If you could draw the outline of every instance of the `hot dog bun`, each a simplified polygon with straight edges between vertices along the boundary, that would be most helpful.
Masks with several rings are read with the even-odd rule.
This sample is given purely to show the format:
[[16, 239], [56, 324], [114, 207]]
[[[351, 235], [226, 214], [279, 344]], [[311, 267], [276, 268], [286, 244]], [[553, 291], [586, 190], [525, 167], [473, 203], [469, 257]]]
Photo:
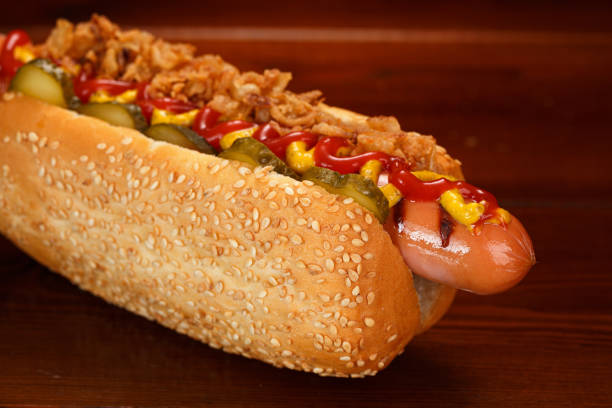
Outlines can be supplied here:
[[0, 103], [0, 231], [33, 258], [81, 287], [113, 303], [215, 347], [284, 367], [335, 376], [370, 376], [389, 364], [415, 334], [431, 326], [449, 307], [455, 290], [419, 279], [415, 287], [412, 275], [381, 224], [362, 206], [305, 182], [299, 182], [262, 168], [252, 170], [239, 163], [154, 141], [134, 130], [122, 128], [29, 98], [8, 93]]

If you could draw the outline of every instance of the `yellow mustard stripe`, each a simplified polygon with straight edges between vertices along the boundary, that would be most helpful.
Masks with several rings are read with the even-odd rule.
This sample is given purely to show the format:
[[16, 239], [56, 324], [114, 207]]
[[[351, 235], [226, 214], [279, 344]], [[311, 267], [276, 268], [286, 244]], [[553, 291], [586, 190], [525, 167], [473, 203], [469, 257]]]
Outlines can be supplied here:
[[91, 102], [100, 103], [112, 102], [125, 103], [131, 103], [135, 101], [137, 96], [137, 92], [136, 88], [131, 90], [128, 90], [120, 94], [115, 96], [111, 96], [107, 91], [101, 90], [97, 91], [91, 95], [90, 100]]
[[451, 189], [443, 193], [440, 198], [440, 204], [456, 221], [466, 226], [470, 226], [478, 221], [484, 212], [485, 206], [480, 203], [465, 203], [465, 201], [458, 189]]
[[444, 178], [451, 181], [458, 181], [455, 177], [444, 175], [427, 170], [419, 170], [421, 171], [417, 171], [411, 172], [411, 173], [420, 180], [423, 181], [431, 181], [436, 180], [442, 178]]
[[382, 169], [382, 163], [378, 160], [369, 160], [362, 166], [360, 170], [360, 174], [364, 177], [371, 180], [376, 184], [378, 180], [379, 175]]
[[225, 150], [229, 149], [235, 140], [242, 138], [250, 137], [254, 134], [258, 127], [259, 126], [255, 126], [248, 128], [234, 131], [226, 134], [221, 138], [220, 143], [221, 149]]
[[155, 108], [152, 115], [151, 122], [152, 125], [165, 123], [179, 125], [188, 127], [192, 125], [197, 114], [199, 110], [195, 109], [179, 114], [175, 114], [169, 111]]
[[314, 148], [306, 151], [306, 143], [303, 141], [294, 141], [287, 146], [286, 153], [286, 161], [289, 167], [300, 174], [304, 173], [315, 165], [314, 158]]
[[16, 46], [14, 50], [13, 49], [13, 54], [14, 58], [23, 63], [27, 63], [35, 59], [35, 55], [34, 54], [30, 48], [26, 46]]
[[380, 188], [380, 189], [388, 200], [390, 208], [394, 206], [402, 199], [402, 195], [400, 191], [392, 184], [389, 183], [381, 187]]

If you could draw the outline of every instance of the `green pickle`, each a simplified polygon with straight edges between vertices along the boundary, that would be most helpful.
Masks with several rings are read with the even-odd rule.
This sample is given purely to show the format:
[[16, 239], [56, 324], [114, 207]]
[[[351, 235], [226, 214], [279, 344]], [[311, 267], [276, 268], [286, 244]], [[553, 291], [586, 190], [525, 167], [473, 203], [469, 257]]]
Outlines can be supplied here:
[[90, 103], [77, 107], [76, 110], [82, 114], [100, 119], [112, 125], [131, 128], [136, 130], [143, 131], [146, 129], [146, 120], [143, 115], [139, 106], [132, 104], [122, 104], [114, 102], [107, 102], [105, 103]]
[[275, 172], [295, 179], [300, 180], [300, 176], [291, 169], [266, 146], [262, 143], [251, 137], [235, 139], [230, 148], [219, 154], [218, 156], [226, 159], [235, 160], [247, 163], [254, 167], [261, 166], [272, 166]]
[[9, 90], [19, 92], [57, 106], [65, 108], [74, 108], [80, 103], [74, 93], [71, 79], [62, 69], [49, 60], [45, 59], [35, 59], [19, 68], [10, 84]]
[[311, 181], [327, 190], [328, 192], [353, 198], [358, 203], [370, 211], [379, 219], [381, 223], [384, 223], [389, 213], [389, 205], [388, 201], [380, 189], [370, 180], [358, 174], [347, 174], [343, 175], [335, 171], [329, 169], [318, 167], [314, 167], [303, 173], [303, 179]]
[[172, 124], [156, 124], [148, 128], [144, 133], [151, 138], [159, 141], [163, 141], [169, 143], [208, 154], [215, 155], [216, 153], [213, 147], [201, 136], [191, 129], [186, 127]]

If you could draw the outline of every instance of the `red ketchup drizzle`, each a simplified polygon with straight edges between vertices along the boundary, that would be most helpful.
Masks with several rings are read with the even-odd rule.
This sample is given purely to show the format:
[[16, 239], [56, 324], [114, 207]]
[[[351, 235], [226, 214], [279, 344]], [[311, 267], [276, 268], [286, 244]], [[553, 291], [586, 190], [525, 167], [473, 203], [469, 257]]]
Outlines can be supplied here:
[[314, 158], [316, 166], [327, 168], [343, 174], [358, 173], [362, 166], [368, 161], [373, 160], [377, 160], [381, 161], [384, 167], [388, 166], [391, 158], [388, 154], [381, 152], [367, 152], [356, 156], [346, 157], [340, 157], [336, 156], [339, 149], [349, 145], [348, 141], [344, 138], [332, 137], [325, 137], [320, 140], [315, 147]]
[[138, 89], [138, 94], [136, 104], [139, 105], [144, 116], [150, 121], [153, 111], [155, 108], [169, 111], [176, 114], [184, 113], [191, 110], [196, 109], [196, 106], [190, 103], [167, 97], [153, 99], [149, 97], [148, 91], [149, 83], [143, 82], [131, 87]]
[[276, 155], [280, 158], [284, 160], [286, 155], [287, 148], [292, 142], [301, 141], [305, 142], [308, 148], [312, 147], [316, 143], [318, 138], [316, 135], [309, 132], [301, 131], [296, 131], [279, 138], [264, 140], [260, 140]]
[[17, 46], [23, 46], [31, 43], [29, 36], [24, 30], [12, 30], [5, 38], [0, 54], [0, 75], [5, 78], [9, 78], [15, 75], [16, 71], [24, 64], [14, 57], [14, 51]]
[[83, 103], [87, 103], [94, 92], [102, 90], [113, 96], [118, 95], [130, 89], [134, 89], [136, 85], [130, 82], [110, 79], [98, 78], [99, 79], [94, 78], [94, 74], [86, 69], [82, 69], [80, 73], [73, 78], [73, 86], [75, 94]]
[[431, 181], [422, 181], [405, 169], [398, 169], [390, 173], [389, 178], [389, 182], [395, 186], [401, 192], [405, 199], [414, 202], [437, 201], [443, 193], [451, 189], [458, 189], [464, 199], [474, 202], [478, 202], [485, 201], [485, 211], [478, 222], [479, 223], [496, 216], [495, 212], [499, 207], [496, 198], [490, 193], [484, 190], [478, 188], [464, 181], [452, 181], [442, 178]]
[[220, 116], [220, 113], [208, 107], [203, 107], [205, 108], [200, 109], [195, 118], [193, 123], [192, 128], [196, 133], [201, 134], [216, 125]]
[[0, 51], [0, 93], [4, 93], [8, 89], [11, 79], [17, 71], [23, 64], [23, 63], [14, 57], [14, 51], [16, 47], [26, 45], [31, 43], [29, 36], [24, 30], [12, 30], [5, 38]]
[[266, 143], [272, 140], [277, 139], [281, 136], [276, 130], [270, 123], [266, 123], [266, 124], [259, 126], [253, 135], [255, 139], [265, 144]]

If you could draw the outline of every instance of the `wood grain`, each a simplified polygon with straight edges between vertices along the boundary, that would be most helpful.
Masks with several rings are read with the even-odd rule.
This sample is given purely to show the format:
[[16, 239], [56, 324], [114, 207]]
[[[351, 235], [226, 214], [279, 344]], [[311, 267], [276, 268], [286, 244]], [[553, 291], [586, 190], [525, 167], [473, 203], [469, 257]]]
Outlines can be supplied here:
[[[171, 10], [152, 7], [148, 14], [135, 12], [141, 5], [105, 3], [97, 8], [124, 23], [149, 26], [151, 30], [177, 40], [191, 40], [203, 52], [218, 53], [244, 70], [276, 67], [293, 72], [292, 90], [323, 89], [329, 103], [369, 114], [395, 114], [405, 128], [433, 134], [455, 156], [463, 160], [467, 179], [496, 193], [501, 202], [521, 219], [533, 237], [538, 263], [522, 284], [506, 293], [485, 298], [461, 292], [448, 315], [435, 328], [414, 340], [402, 355], [376, 377], [358, 381], [330, 379], [270, 367], [262, 363], [222, 353], [107, 304], [42, 268], [5, 240], [0, 240], [0, 406], [82, 405], [163, 406], [195, 404], [206, 406], [336, 406], [603, 407], [612, 405], [612, 283], [609, 236], [612, 225], [612, 103], [612, 33], [608, 7], [603, 1], [586, 4], [472, 2], [462, 6], [449, 2], [430, 8], [402, 3], [339, 2], [333, 6], [318, 2], [283, 9], [277, 1], [261, 9], [240, 1], [234, 8], [214, 1], [189, 13], [177, 13], [186, 3], [181, 1]], [[0, 31], [19, 25], [30, 26], [35, 37], [42, 38], [54, 16], [83, 18], [94, 8], [91, 2], [40, 2], [28, 13], [15, 9], [0, 16]]]

